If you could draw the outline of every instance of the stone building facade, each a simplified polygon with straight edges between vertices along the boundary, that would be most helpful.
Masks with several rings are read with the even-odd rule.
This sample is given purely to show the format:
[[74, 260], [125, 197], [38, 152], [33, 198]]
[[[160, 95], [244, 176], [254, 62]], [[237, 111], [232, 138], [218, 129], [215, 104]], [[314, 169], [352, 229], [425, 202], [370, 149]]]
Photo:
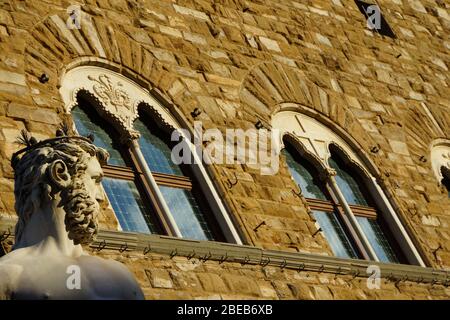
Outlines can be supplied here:
[[[450, 295], [450, 201], [446, 183], [450, 176], [450, 39], [450, 4], [441, 0], [376, 0], [396, 37], [384, 36], [367, 28], [367, 21], [353, 0], [268, 0], [246, 1], [236, 0], [204, 1], [200, 0], [154, 1], [135, 0], [27, 1], [1, 0], [0, 8], [0, 233], [3, 252], [11, 248], [16, 217], [14, 209], [13, 172], [10, 163], [12, 153], [21, 147], [15, 142], [21, 130], [26, 129], [39, 139], [51, 137], [62, 122], [73, 123], [69, 93], [64, 91], [66, 86], [91, 91], [95, 99], [109, 102], [116, 112], [104, 108], [102, 115], [115, 126], [125, 128], [132, 115], [124, 120], [117, 115], [126, 102], [119, 92], [103, 97], [88, 85], [90, 73], [108, 74], [121, 80], [124, 88], [141, 88], [127, 96], [147, 95], [155, 121], [170, 122], [159, 110], [164, 110], [184, 127], [191, 129], [200, 120], [205, 129], [252, 128], [273, 128], [278, 115], [289, 112], [319, 123], [339, 137], [378, 187], [378, 202], [384, 203], [390, 226], [406, 257], [403, 264], [385, 263], [371, 259], [346, 259], [336, 257], [304, 194], [292, 177], [284, 155], [280, 155], [280, 168], [275, 175], [262, 175], [259, 169], [243, 164], [205, 164], [203, 188], [215, 189], [208, 197], [219, 203], [217, 211], [225, 216], [219, 224], [224, 234], [222, 242], [182, 239], [173, 230], [162, 236], [119, 231], [117, 216], [109, 203], [104, 203], [99, 237], [88, 249], [91, 254], [112, 258], [122, 262], [134, 273], [148, 299], [448, 299]], [[377, 289], [369, 286], [372, 265], [380, 266], [381, 280]], [[80, 23], [69, 28], [67, 22], [75, 12]], [[286, 130], [301, 146], [301, 133]], [[282, 120], [277, 127], [288, 126], [289, 120]], [[85, 70], [73, 78], [67, 78], [77, 70]]]

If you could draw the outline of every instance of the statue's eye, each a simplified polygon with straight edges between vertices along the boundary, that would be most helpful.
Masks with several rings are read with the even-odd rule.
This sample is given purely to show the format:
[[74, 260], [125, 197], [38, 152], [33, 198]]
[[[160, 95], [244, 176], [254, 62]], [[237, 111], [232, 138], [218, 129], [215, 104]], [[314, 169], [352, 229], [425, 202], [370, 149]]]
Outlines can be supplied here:
[[97, 176], [95, 176], [91, 178], [95, 181], [95, 183], [100, 184], [103, 178], [103, 176], [101, 175]]

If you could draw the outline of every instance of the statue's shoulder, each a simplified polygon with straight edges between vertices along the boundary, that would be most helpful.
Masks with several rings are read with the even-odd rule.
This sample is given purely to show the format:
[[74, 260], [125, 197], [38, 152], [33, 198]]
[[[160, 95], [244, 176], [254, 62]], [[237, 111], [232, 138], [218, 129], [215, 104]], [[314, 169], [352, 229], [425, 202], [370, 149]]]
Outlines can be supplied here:
[[142, 290], [137, 282], [135, 277], [132, 273], [123, 263], [113, 260], [105, 260], [113, 271], [115, 273], [120, 277], [123, 282], [123, 284], [127, 286], [126, 295], [125, 299], [135, 299], [139, 300], [144, 299], [144, 296]]
[[100, 257], [96, 257], [88, 256], [92, 259], [91, 263], [95, 262], [101, 264], [103, 272], [108, 273], [108, 277], [119, 287], [124, 295], [121, 299], [125, 299], [140, 300], [145, 298], [140, 287], [134, 276], [126, 266], [122, 263], [114, 260], [108, 259], [104, 259]]
[[0, 259], [0, 300], [7, 299], [11, 299], [12, 293], [16, 287], [19, 281], [23, 271], [23, 266], [9, 261], [4, 257]]

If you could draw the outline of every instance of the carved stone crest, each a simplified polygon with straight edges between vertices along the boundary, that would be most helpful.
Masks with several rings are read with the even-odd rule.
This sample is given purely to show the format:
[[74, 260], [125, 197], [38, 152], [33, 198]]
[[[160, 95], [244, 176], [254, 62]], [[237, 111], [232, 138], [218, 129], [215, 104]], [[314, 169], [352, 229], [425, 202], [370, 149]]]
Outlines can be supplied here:
[[105, 74], [100, 74], [97, 78], [89, 75], [88, 78], [90, 80], [96, 82], [93, 87], [95, 94], [99, 97], [106, 108], [109, 108], [111, 113], [115, 114], [125, 121], [128, 121], [129, 118], [133, 116], [133, 108], [130, 97], [126, 91], [122, 89], [124, 85], [120, 82], [118, 82], [114, 85], [111, 80], [109, 76]]

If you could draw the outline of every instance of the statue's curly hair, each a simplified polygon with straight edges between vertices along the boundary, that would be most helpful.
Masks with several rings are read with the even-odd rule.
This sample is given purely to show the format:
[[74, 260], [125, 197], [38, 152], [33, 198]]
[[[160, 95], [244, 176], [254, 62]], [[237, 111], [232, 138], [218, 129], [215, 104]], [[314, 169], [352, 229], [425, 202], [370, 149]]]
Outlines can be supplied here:
[[41, 207], [42, 201], [47, 201], [53, 198], [54, 195], [64, 190], [49, 179], [49, 169], [51, 164], [56, 161], [62, 161], [66, 165], [68, 172], [72, 179], [84, 173], [87, 168], [88, 159], [95, 156], [101, 164], [105, 164], [109, 156], [107, 151], [92, 144], [88, 139], [80, 137], [61, 137], [63, 138], [50, 139], [42, 141], [17, 153], [23, 154], [19, 157], [16, 153], [13, 157], [12, 164], [14, 170], [15, 184], [15, 208], [19, 219], [15, 229], [15, 239], [17, 244], [20, 239], [24, 229], [31, 216], [35, 212]]

